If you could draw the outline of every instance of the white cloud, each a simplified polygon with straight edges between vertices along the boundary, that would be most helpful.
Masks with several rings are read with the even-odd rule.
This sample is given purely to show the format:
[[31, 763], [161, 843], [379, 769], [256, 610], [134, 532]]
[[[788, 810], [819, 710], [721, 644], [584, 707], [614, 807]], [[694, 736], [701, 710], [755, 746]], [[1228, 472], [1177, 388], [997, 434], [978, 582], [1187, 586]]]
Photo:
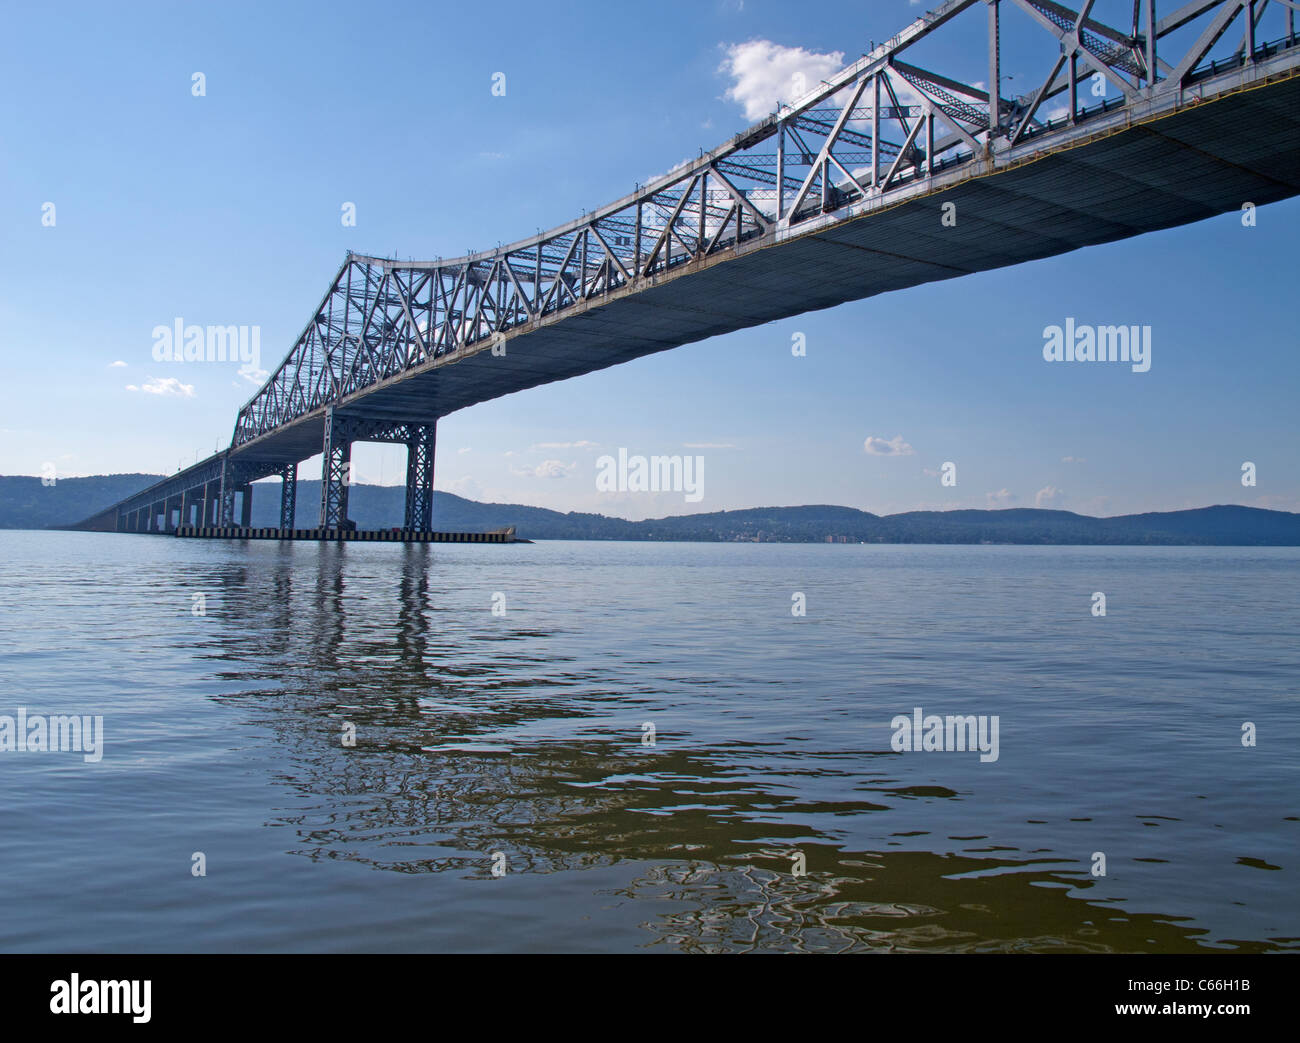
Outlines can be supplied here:
[[1061, 490], [1053, 486], [1048, 485], [1038, 491], [1035, 496], [1035, 503], [1038, 508], [1059, 507], [1066, 501], [1066, 494]]
[[599, 444], [592, 441], [582, 440], [573, 442], [558, 442], [536, 443], [530, 447], [530, 451], [545, 450], [572, 449], [592, 449], [599, 448]]
[[462, 447], [457, 450], [457, 454], [463, 454], [471, 452], [473, 448], [467, 447]]
[[483, 488], [474, 478], [466, 476], [453, 480], [446, 490], [464, 497], [474, 499], [481, 499], [483, 495]]
[[511, 473], [520, 476], [554, 479], [568, 477], [577, 467], [576, 461], [566, 465], [562, 461], [554, 460], [547, 460], [533, 468], [511, 468]]
[[889, 440], [874, 436], [869, 436], [864, 443], [864, 451], [872, 455], [889, 455], [893, 456], [910, 455], [914, 453], [913, 447], [904, 441], [900, 434]]
[[161, 378], [150, 377], [142, 386], [127, 385], [126, 389], [130, 391], [141, 391], [147, 394], [165, 396], [194, 397], [194, 386], [182, 383], [179, 379], [173, 377]]
[[127, 366], [125, 362], [121, 360], [116, 360], [109, 364], [108, 368], [123, 368]]
[[718, 71], [732, 80], [724, 98], [742, 105], [747, 120], [757, 120], [776, 110], [781, 102], [791, 102], [843, 67], [844, 52], [820, 53], [809, 51], [801, 47], [788, 47], [765, 40], [753, 40], [745, 43], [728, 46], [724, 60]]
[[1081, 463], [1086, 462], [1085, 458], [1070, 456], [1061, 457], [1061, 462], [1066, 463]]
[[985, 495], [988, 503], [990, 507], [1001, 506], [1006, 506], [1017, 501], [1018, 497], [1007, 489], [1004, 488], [995, 492], [990, 492]]

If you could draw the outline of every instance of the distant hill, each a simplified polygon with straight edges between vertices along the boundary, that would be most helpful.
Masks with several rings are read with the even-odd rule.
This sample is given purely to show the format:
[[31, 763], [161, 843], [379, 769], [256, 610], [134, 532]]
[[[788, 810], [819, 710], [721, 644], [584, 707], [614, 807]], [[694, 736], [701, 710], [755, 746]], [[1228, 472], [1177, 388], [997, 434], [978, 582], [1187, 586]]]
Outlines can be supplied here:
[[18, 476], [0, 476], [0, 528], [39, 529], [73, 524], [158, 481], [162, 476], [132, 473], [114, 475], [59, 479], [53, 486], [44, 486], [40, 477]]
[[[443, 492], [434, 493], [434, 524], [447, 531], [483, 531], [515, 524], [521, 537], [532, 539], [706, 541], [822, 542], [828, 539], [855, 542], [968, 544], [1300, 546], [1300, 514], [1230, 505], [1097, 519], [1067, 511], [1032, 509], [924, 511], [880, 516], [851, 508], [827, 505], [757, 508], [679, 516], [635, 522], [589, 513], [563, 512], [515, 504], [486, 504]], [[38, 477], [0, 476], [0, 529], [69, 527], [160, 479], [156, 475], [127, 474], [63, 479], [46, 488]], [[400, 487], [357, 485], [350, 490], [349, 512], [360, 528], [383, 528], [402, 524], [405, 491]], [[253, 526], [278, 525], [279, 483], [254, 486]], [[298, 481], [297, 526], [314, 528], [319, 514], [320, 481]]]

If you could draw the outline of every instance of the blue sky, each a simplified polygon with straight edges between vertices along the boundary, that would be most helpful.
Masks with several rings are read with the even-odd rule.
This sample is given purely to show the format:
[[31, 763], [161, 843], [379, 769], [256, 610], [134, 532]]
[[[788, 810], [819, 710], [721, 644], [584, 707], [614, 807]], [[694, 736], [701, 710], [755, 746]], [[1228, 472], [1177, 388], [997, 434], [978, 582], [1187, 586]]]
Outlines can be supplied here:
[[[227, 365], [171, 367], [153, 362], [151, 330], [172, 321], [259, 326], [266, 369], [289, 349], [348, 250], [404, 257], [452, 256], [512, 241], [597, 207], [748, 124], [735, 58], [802, 48], [812, 68], [831, 68], [903, 28], [921, 9], [904, 1], [803, 5], [705, 2], [655, 5], [413, 4], [86, 4], [10, 8], [0, 50], [0, 216], [5, 232], [0, 334], [9, 377], [0, 388], [0, 474], [36, 474], [52, 462], [60, 475], [172, 470], [228, 442], [237, 410], [256, 388]], [[711, 340], [462, 411], [440, 421], [436, 486], [474, 497], [636, 517], [774, 504], [839, 503], [883, 513], [920, 508], [1052, 505], [1097, 515], [1235, 502], [1300, 511], [1295, 248], [1300, 202], [1263, 206], [1252, 229], [1234, 215], [1027, 265], [915, 288]], [[1152, 370], [1045, 364], [1041, 330], [1072, 315], [1081, 323], [1151, 325]], [[705, 458], [705, 496], [598, 493], [595, 460], [624, 446], [632, 453], [693, 453]], [[982, 72], [983, 38], [939, 33], [922, 63], [976, 81]], [[355, 452], [359, 480], [395, 483], [404, 471], [404, 450], [364, 445]], [[1047, 71], [1019, 58], [1010, 40], [1004, 66], [1026, 92]], [[944, 460], [958, 463], [958, 486], [942, 488], [936, 472]], [[1258, 465], [1258, 487], [1240, 486], [1242, 461]], [[901, 452], [867, 453], [867, 439], [893, 443]], [[491, 95], [493, 73], [506, 73], [506, 96]], [[344, 202], [356, 204], [356, 227], [340, 222]], [[805, 335], [807, 357], [791, 356], [793, 334]], [[55, 226], [41, 225], [44, 203], [55, 203]], [[206, 96], [192, 95], [193, 73], [204, 74]]]

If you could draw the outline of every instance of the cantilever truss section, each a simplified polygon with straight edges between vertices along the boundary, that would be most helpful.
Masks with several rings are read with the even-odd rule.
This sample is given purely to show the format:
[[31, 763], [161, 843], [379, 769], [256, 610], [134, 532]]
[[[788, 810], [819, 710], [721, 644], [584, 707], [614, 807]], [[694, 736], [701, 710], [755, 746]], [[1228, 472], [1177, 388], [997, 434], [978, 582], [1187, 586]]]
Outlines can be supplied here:
[[[1169, 92], [1180, 93], [1217, 67], [1206, 58], [1231, 29], [1242, 34], [1234, 60], [1249, 63], [1294, 44], [1294, 0], [1272, 0], [1285, 19], [1285, 39], [1271, 46], [1256, 36], [1270, 0], [1192, 0], [1162, 15], [1155, 0], [1134, 0], [1132, 22], [1120, 29], [1093, 17], [1094, 0], [1075, 11], [1051, 0], [949, 0], [796, 102], [623, 199], [576, 221], [492, 252], [437, 262], [411, 262], [349, 254], [293, 349], [238, 417], [231, 446], [235, 448], [390, 378], [424, 367], [625, 291], [633, 292], [671, 273], [703, 265], [744, 245], [796, 233], [801, 222], [904, 190], [944, 169], [978, 161], [1042, 135], [1043, 147], [1092, 115]], [[986, 10], [987, 90], [909, 63], [904, 53], [972, 7]], [[1002, 96], [1001, 19], [1015, 9], [1037, 25], [1044, 79], [1038, 88], [1019, 98]], [[1101, 75], [1118, 94], [1090, 112], [1079, 105], [1080, 81]], [[1064, 114], [1044, 122], [1045, 102], [1066, 94]], [[1191, 25], [1177, 49], [1167, 38]]]

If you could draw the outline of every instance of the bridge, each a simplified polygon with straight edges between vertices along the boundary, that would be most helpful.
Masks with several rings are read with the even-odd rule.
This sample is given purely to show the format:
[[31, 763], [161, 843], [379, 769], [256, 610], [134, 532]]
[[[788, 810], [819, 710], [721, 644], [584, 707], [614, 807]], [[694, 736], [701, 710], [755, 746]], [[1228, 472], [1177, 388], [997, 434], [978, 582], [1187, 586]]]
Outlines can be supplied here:
[[[320, 528], [346, 530], [350, 447], [360, 440], [395, 442], [408, 446], [405, 530], [430, 530], [437, 420], [467, 406], [721, 334], [897, 289], [1030, 261], [1300, 194], [1300, 61], [1293, 0], [1195, 0], [1180, 5], [1134, 0], [1131, 22], [1115, 27], [1094, 16], [1095, 0], [1073, 10], [1051, 0], [948, 0], [807, 93], [719, 146], [597, 211], [494, 251], [422, 263], [349, 253], [288, 355], [238, 415], [229, 447], [81, 522], [80, 529], [166, 533], [180, 526], [249, 526], [253, 481], [281, 476], [281, 530], [293, 530], [298, 464], [322, 455]], [[1042, 83], [1025, 95], [1004, 97], [1002, 55], [1005, 21], [1012, 13], [1035, 26]], [[949, 31], [988, 77], [974, 85], [908, 61], [921, 40]], [[1018, 302], [990, 299], [983, 321]], [[1094, 82], [1108, 85], [1104, 100], [1087, 88]]]

